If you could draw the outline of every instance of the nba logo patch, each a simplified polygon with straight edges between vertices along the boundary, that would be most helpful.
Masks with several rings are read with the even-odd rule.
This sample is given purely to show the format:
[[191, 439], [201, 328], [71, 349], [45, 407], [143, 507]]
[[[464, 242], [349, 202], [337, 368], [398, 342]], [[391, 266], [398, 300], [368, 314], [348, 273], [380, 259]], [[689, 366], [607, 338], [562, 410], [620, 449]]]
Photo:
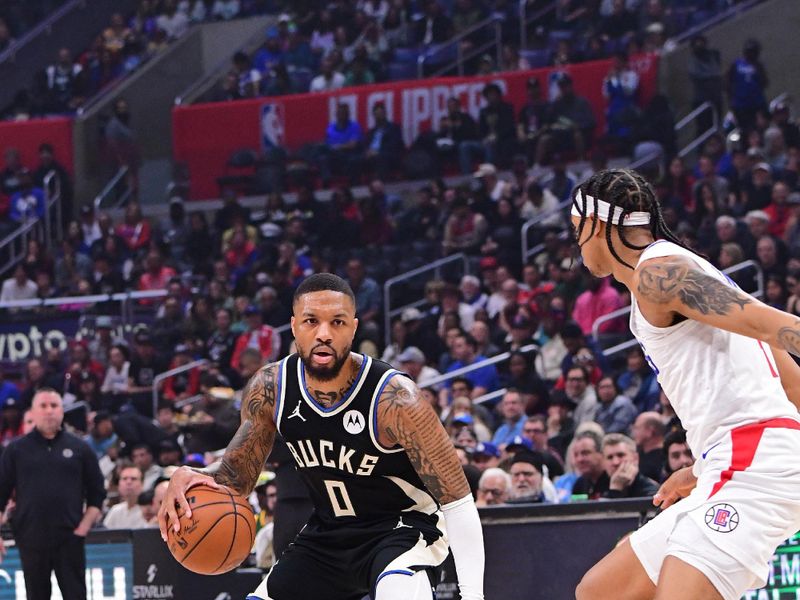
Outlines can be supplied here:
[[708, 509], [705, 515], [705, 522], [708, 527], [713, 530], [722, 533], [727, 533], [732, 531], [738, 527], [739, 521], [739, 514], [732, 505], [724, 504], [717, 504]]
[[285, 113], [283, 104], [279, 103], [261, 105], [261, 137], [263, 150], [268, 150], [282, 147], [285, 142]]

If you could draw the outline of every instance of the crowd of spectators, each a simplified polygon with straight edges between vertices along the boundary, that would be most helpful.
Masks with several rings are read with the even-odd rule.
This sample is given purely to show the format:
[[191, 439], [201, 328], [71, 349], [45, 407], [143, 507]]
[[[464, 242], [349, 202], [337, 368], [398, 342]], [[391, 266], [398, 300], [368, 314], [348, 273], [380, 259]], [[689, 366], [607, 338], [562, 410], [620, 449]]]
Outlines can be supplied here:
[[[442, 67], [456, 58], [455, 46], [459, 45], [462, 56], [468, 57], [463, 69], [466, 74], [485, 74], [575, 63], [612, 57], [616, 53], [634, 54], [660, 51], [668, 37], [708, 18], [729, 5], [726, 1], [704, 0], [683, 2], [677, 6], [658, 0], [642, 2], [608, 1], [589, 3], [571, 1], [559, 2], [554, 10], [542, 11], [542, 16], [528, 24], [527, 47], [520, 48], [519, 8], [515, 2], [467, 0], [411, 2], [407, 0], [351, 0], [299, 10], [294, 7], [279, 16], [277, 24], [268, 30], [263, 46], [251, 57], [241, 52], [234, 58], [231, 70], [222, 80], [213, 99], [224, 100], [335, 90], [342, 87], [417, 77], [417, 58], [424, 55], [430, 68]], [[474, 28], [491, 17], [500, 18], [503, 40], [499, 63], [493, 54], [476, 53], [473, 49], [485, 46], [493, 34], [493, 28]], [[528, 2], [527, 14], [534, 14], [547, 6], [547, 1]]]
[[[141, 0], [132, 14], [114, 13], [107, 27], [99, 32], [89, 47], [76, 56], [67, 48], [60, 49], [51, 64], [36, 76], [32, 85], [18, 92], [12, 105], [7, 111], [6, 118], [13, 120], [24, 120], [42, 116], [74, 113], [84, 102], [102, 91], [107, 90], [186, 33], [191, 26], [198, 23], [244, 17], [271, 10], [271, 3], [255, 0]], [[3, 48], [4, 22], [0, 13], [0, 52]], [[34, 1], [32, 5], [49, 4]]]

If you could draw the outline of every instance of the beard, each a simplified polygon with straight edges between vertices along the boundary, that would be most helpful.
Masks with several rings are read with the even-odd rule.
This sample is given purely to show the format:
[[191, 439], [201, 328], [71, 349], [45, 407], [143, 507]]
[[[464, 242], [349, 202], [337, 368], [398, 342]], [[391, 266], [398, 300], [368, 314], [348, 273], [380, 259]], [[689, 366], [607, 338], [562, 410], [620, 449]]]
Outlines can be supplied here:
[[[306, 352], [298, 345], [297, 350], [306, 372], [317, 381], [324, 382], [330, 381], [336, 378], [350, 355], [352, 345], [348, 345], [341, 354], [337, 353], [332, 347], [324, 344], [318, 344], [312, 348], [310, 352]], [[333, 361], [327, 365], [313, 365], [313, 351], [324, 348], [333, 355]]]

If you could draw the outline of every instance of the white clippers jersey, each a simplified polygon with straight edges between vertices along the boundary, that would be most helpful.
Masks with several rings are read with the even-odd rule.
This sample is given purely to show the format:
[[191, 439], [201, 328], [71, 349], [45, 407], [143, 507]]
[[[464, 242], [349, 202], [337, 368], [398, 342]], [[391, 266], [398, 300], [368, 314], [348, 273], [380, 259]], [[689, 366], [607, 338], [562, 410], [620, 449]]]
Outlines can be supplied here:
[[[688, 444], [697, 458], [728, 431], [737, 426], [779, 417], [798, 418], [798, 411], [788, 399], [782, 387], [773, 355], [768, 344], [688, 319], [669, 327], [654, 327], [643, 317], [633, 297], [629, 327], [643, 348], [648, 361], [687, 433]], [[731, 286], [736, 285], [706, 260], [668, 241], [659, 240], [644, 250], [638, 262], [658, 257], [682, 255], [693, 260], [709, 275]]]

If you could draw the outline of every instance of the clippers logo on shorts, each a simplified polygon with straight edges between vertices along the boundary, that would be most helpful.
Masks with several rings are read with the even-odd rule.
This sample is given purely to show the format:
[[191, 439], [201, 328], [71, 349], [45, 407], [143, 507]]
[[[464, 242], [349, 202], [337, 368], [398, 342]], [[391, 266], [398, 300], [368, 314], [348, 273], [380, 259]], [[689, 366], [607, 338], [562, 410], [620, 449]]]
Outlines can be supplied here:
[[365, 427], [365, 420], [361, 412], [354, 410], [349, 410], [344, 414], [343, 421], [344, 427], [347, 432], [354, 435], [362, 432]]
[[70, 448], [66, 448], [62, 451], [62, 455], [66, 458], [68, 459], [72, 457], [74, 453], [73, 452]]
[[705, 519], [706, 525], [713, 530], [718, 532], [725, 533], [731, 532], [738, 527], [739, 521], [739, 514], [734, 507], [728, 504], [717, 504], [712, 507], [706, 512]]

